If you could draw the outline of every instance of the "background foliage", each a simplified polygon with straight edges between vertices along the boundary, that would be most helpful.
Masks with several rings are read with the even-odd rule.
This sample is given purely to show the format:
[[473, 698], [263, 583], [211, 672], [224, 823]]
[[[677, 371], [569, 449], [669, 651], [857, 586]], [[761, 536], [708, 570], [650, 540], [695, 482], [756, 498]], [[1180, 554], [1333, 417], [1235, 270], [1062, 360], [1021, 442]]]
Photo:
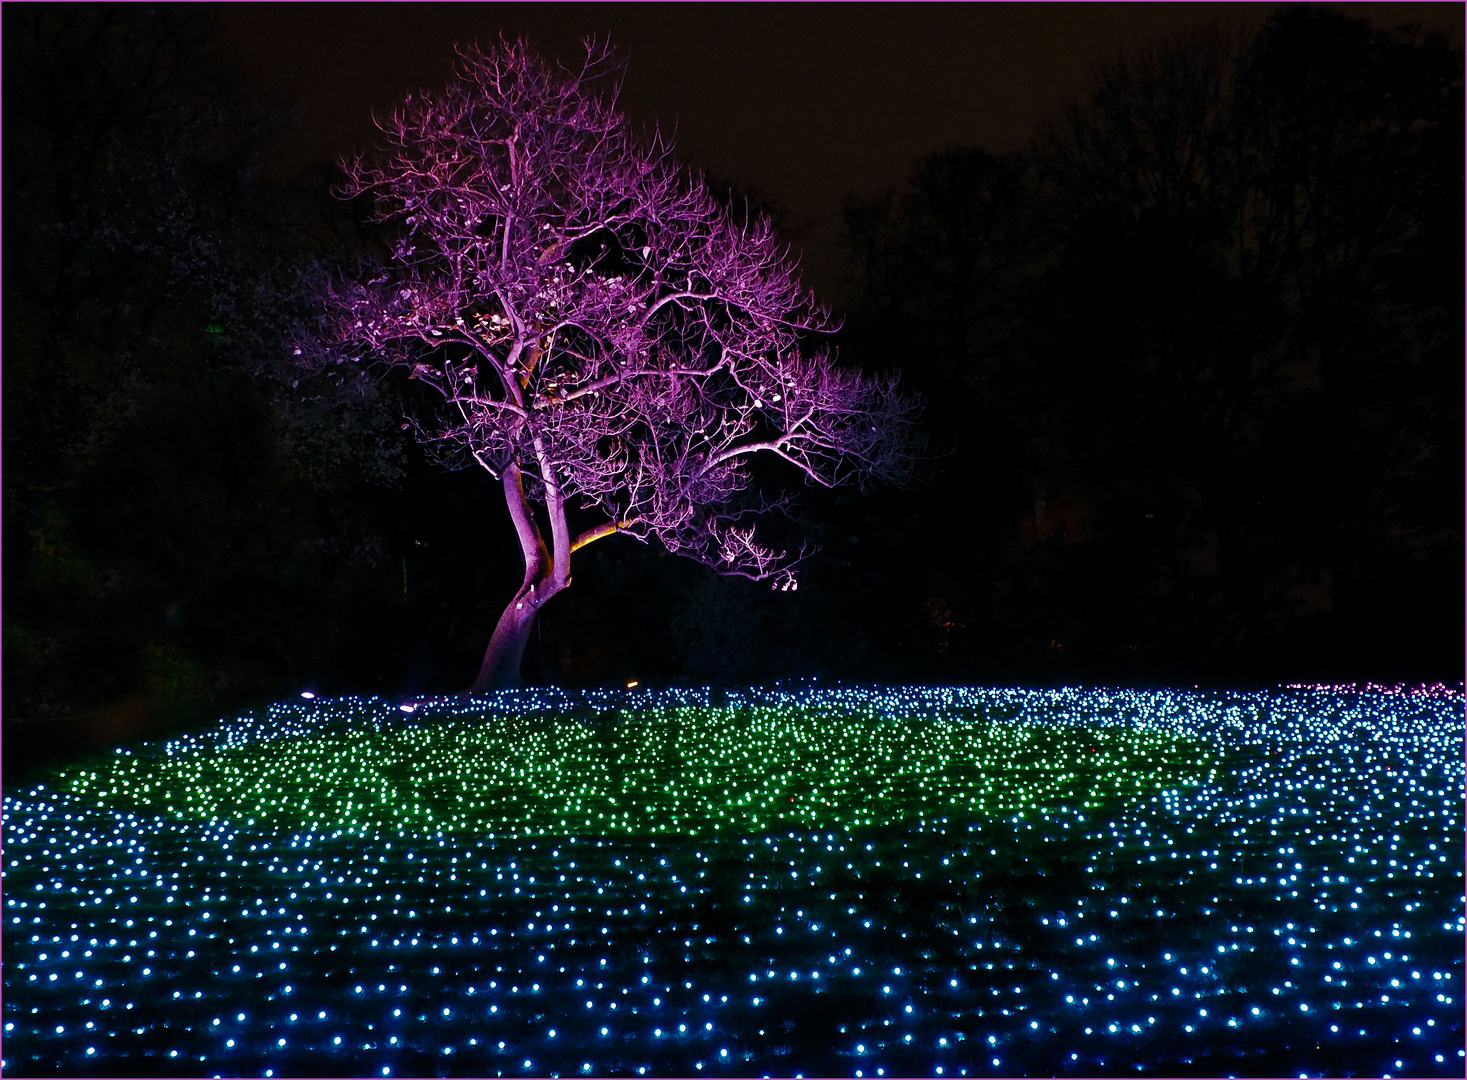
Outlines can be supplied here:
[[955, 559], [940, 593], [975, 656], [1048, 650], [1085, 670], [1264, 679], [1292, 672], [1456, 670], [1462, 656], [1462, 279], [1461, 54], [1415, 32], [1382, 33], [1341, 15], [1299, 7], [1275, 17], [1249, 42], [1214, 32], [1160, 45], [1104, 70], [1091, 96], [1046, 125], [1027, 154], [1002, 157], [962, 148], [919, 161], [905, 189], [847, 209], [847, 232], [862, 294], [848, 349], [864, 357], [901, 356], [908, 378], [934, 400], [934, 424], [955, 448], [941, 486], [967, 497], [925, 501], [931, 529], [975, 536], [983, 556]]

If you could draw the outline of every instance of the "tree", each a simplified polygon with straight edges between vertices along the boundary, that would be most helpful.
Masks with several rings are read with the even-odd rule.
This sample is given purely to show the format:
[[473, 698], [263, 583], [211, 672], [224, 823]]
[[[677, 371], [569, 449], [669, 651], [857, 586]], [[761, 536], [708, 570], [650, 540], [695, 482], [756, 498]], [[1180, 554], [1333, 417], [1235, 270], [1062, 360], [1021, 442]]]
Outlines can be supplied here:
[[1276, 13], [1248, 42], [1208, 30], [1117, 62], [1103, 73], [1091, 98], [1048, 127], [1037, 147], [1060, 258], [1047, 278], [1038, 318], [1068, 397], [1062, 429], [1104, 493], [1105, 532], [1119, 554], [1155, 548], [1146, 587], [1161, 600], [1143, 636], [1207, 652], [1312, 663], [1334, 651], [1358, 662], [1362, 642], [1397, 665], [1437, 651], [1435, 629], [1403, 649], [1406, 627], [1455, 620], [1426, 581], [1460, 571], [1461, 469], [1461, 418], [1461, 53], [1411, 27], [1375, 32], [1363, 21], [1303, 5]]
[[[885, 355], [903, 355], [903, 382], [931, 402], [927, 424], [944, 455], [934, 466], [938, 490], [963, 496], [919, 501], [902, 518], [917, 533], [941, 530], [963, 538], [963, 558], [928, 563], [917, 596], [905, 581], [886, 581], [889, 607], [905, 612], [885, 629], [907, 649], [935, 653], [966, 673], [1012, 649], [1012, 633], [992, 625], [979, 600], [994, 590], [993, 576], [1005, 564], [1008, 526], [1021, 507], [1034, 505], [1025, 452], [1031, 439], [1012, 389], [1026, 315], [1022, 284], [1046, 253], [1036, 242], [1032, 166], [1025, 154], [994, 155], [980, 148], [958, 148], [924, 156], [914, 164], [903, 189], [845, 205], [843, 239], [849, 255], [855, 304], [842, 334], [843, 352], [861, 361]], [[879, 537], [864, 527], [863, 558], [896, 539], [888, 528]], [[1013, 677], [1012, 657], [1005, 657], [1002, 675]]]
[[380, 126], [389, 143], [381, 158], [349, 162], [343, 196], [374, 195], [378, 221], [397, 228], [391, 257], [325, 284], [320, 323], [302, 331], [295, 349], [300, 364], [330, 381], [371, 381], [402, 371], [419, 398], [404, 427], [451, 468], [481, 466], [499, 481], [524, 556], [523, 582], [498, 621], [471, 692], [518, 684], [522, 654], [538, 610], [571, 583], [571, 556], [589, 543], [621, 532], [730, 573], [792, 590], [800, 557], [756, 538], [756, 520], [782, 508], [785, 500], [751, 497], [754, 455], [781, 459], [815, 485], [904, 479], [913, 465], [916, 403], [898, 392], [895, 375], [867, 377], [806, 346], [810, 337], [834, 329], [831, 317], [805, 290], [767, 217], [740, 223], [657, 134], [638, 135], [615, 108], [617, 66], [608, 48], [588, 40], [584, 65], [576, 72], [543, 62], [523, 41], [461, 50], [457, 75], [440, 94], [414, 96]]
[[[971, 627], [968, 671], [988, 652], [1013, 661], [1050, 652], [1067, 673], [1130, 677], [1143, 664], [1154, 678], [1329, 675], [1372, 662], [1379, 677], [1427, 677], [1460, 657], [1461, 491], [1461, 430], [1461, 51], [1409, 27], [1387, 32], [1324, 9], [1280, 10], [1251, 39], [1209, 28], [1123, 56], [1101, 70], [1091, 92], [1041, 129], [1027, 152], [1004, 159], [975, 150], [951, 150], [918, 162], [905, 191], [848, 207], [846, 230], [859, 290], [847, 355], [902, 348], [909, 386], [941, 392], [933, 427], [956, 442], [956, 463], [978, 439], [983, 467], [950, 470], [971, 505], [983, 507], [951, 595], [964, 589], [984, 610], [957, 613]], [[941, 507], [949, 526], [963, 511]]]
[[335, 640], [346, 639], [354, 658], [376, 609], [391, 610], [399, 561], [384, 550], [401, 515], [382, 489], [402, 469], [398, 413], [360, 396], [323, 414], [321, 402], [301, 402], [261, 376], [267, 357], [276, 375], [282, 337], [313, 297], [299, 289], [291, 266], [311, 247], [301, 220], [264, 176], [277, 130], [273, 117], [225, 60], [209, 8], [177, 5], [36, 4], [4, 11], [4, 92], [12, 107], [4, 131], [4, 657], [6, 718], [59, 717], [144, 697], [166, 709], [185, 700], [274, 693], [311, 675]]

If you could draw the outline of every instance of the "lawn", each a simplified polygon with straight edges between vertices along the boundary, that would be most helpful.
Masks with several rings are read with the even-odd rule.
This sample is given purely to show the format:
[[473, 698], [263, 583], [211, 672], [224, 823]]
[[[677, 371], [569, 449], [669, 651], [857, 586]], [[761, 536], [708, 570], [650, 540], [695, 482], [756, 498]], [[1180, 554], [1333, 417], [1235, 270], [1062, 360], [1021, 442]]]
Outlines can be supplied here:
[[4, 1075], [595, 1075], [952, 1076], [1081, 1075], [1461, 1075], [1463, 1070], [1463, 697], [1449, 694], [795, 687], [744, 691], [539, 691], [404, 707], [378, 699], [299, 700], [166, 742], [131, 745], [4, 795]]

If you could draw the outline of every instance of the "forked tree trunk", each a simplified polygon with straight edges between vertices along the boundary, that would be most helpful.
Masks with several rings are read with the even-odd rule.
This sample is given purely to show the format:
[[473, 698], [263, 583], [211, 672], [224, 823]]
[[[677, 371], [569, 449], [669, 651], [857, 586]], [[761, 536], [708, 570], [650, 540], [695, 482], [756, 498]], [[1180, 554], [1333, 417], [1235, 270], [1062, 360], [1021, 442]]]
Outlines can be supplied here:
[[553, 539], [554, 555], [548, 550], [525, 494], [520, 470], [512, 464], [503, 472], [502, 479], [507, 505], [520, 542], [525, 566], [523, 583], [500, 617], [489, 643], [478, 676], [464, 694], [471, 695], [522, 686], [521, 669], [524, 651], [540, 608], [554, 595], [570, 584], [568, 570], [572, 546], [567, 534], [562, 499], [554, 484], [546, 484], [547, 503]]
[[571, 554], [587, 545], [636, 524], [636, 518], [615, 519], [587, 529], [573, 539], [568, 530], [563, 493], [547, 462], [544, 447], [538, 439], [533, 443], [539, 459], [552, 544], [549, 550], [524, 491], [522, 472], [513, 463], [503, 470], [502, 480], [506, 501], [521, 547], [525, 570], [522, 586], [501, 616], [488, 645], [478, 677], [462, 694], [469, 695], [522, 686], [521, 667], [524, 651], [539, 611], [552, 597], [569, 586]]

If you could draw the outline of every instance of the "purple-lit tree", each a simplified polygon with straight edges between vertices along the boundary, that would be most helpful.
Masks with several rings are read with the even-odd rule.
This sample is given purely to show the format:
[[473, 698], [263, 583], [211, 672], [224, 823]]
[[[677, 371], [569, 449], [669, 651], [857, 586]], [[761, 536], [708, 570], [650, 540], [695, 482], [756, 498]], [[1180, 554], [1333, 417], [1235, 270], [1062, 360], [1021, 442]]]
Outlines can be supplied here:
[[[894, 376], [869, 378], [801, 348], [807, 334], [832, 330], [831, 316], [806, 293], [766, 218], [739, 225], [658, 135], [639, 136], [615, 109], [616, 69], [608, 49], [587, 41], [585, 65], [577, 73], [545, 63], [522, 42], [461, 51], [457, 75], [441, 94], [412, 97], [380, 127], [390, 143], [383, 157], [349, 164], [343, 196], [374, 196], [379, 220], [398, 229], [387, 263], [324, 286], [325, 316], [295, 347], [299, 363], [338, 378], [376, 378], [397, 367], [433, 391], [434, 415], [408, 419], [418, 439], [451, 468], [479, 465], [500, 481], [524, 557], [524, 581], [498, 621], [471, 692], [518, 684], [522, 654], [539, 608], [571, 583], [571, 556], [589, 543], [621, 531], [716, 568], [791, 590], [798, 556], [763, 546], [753, 522], [781, 502], [749, 503], [750, 459], [756, 453], [781, 458], [817, 485], [904, 478], [913, 463], [915, 403], [899, 394]], [[567, 520], [572, 511], [597, 523], [574, 534]]]

